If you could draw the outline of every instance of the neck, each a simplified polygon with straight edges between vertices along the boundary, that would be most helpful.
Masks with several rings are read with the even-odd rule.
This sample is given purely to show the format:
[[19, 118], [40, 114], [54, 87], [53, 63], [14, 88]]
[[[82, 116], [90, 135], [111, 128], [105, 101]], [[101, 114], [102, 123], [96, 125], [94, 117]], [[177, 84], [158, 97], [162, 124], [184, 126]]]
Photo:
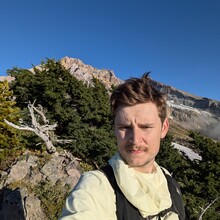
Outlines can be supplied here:
[[156, 173], [157, 170], [155, 165], [153, 161], [152, 163], [149, 164], [149, 163], [144, 166], [138, 167], [133, 167], [134, 169], [135, 170], [139, 172], [146, 173]]

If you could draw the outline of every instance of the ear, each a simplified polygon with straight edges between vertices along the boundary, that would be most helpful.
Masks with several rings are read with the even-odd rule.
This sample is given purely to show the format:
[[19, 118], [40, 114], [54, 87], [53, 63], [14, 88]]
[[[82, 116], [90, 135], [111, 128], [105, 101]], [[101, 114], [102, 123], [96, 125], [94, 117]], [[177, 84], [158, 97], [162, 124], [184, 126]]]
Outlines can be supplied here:
[[161, 134], [161, 139], [163, 139], [166, 135], [169, 129], [169, 123], [168, 118], [166, 118], [163, 123], [162, 125]]

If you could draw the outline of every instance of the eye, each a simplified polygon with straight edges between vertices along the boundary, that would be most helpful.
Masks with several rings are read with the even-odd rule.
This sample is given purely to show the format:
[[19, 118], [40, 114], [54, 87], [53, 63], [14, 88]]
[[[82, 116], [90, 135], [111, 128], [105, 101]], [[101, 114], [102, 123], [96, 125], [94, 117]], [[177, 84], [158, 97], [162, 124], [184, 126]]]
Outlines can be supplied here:
[[151, 125], [141, 125], [140, 128], [145, 130], [153, 128], [153, 126]]
[[125, 130], [129, 127], [123, 126], [118, 127], [119, 130]]
[[126, 130], [130, 128], [130, 126], [126, 125], [125, 125], [118, 126], [118, 129], [121, 130]]

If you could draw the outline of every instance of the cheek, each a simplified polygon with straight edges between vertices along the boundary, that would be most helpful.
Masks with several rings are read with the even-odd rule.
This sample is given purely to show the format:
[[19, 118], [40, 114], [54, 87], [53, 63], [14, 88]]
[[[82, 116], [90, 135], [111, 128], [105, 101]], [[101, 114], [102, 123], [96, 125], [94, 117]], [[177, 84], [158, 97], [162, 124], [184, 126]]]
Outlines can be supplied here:
[[157, 134], [145, 136], [144, 140], [147, 145], [150, 146], [153, 151], [158, 151], [160, 146], [160, 139], [161, 141], [160, 133], [157, 133]]
[[159, 138], [153, 142], [155, 143], [154, 146], [154, 152], [157, 153], [159, 152], [160, 146], [160, 138]]
[[126, 137], [125, 132], [121, 131], [115, 131], [115, 135], [118, 145], [123, 144], [121, 143], [126, 142]]
[[125, 132], [124, 132], [120, 130], [115, 130], [114, 133], [117, 139], [123, 139], [125, 135]]

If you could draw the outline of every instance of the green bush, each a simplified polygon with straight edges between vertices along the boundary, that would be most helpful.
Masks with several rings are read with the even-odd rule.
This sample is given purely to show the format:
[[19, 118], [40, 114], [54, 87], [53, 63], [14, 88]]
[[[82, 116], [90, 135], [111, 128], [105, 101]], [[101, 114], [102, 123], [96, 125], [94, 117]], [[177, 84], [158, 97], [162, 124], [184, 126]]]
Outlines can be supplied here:
[[51, 185], [51, 183], [47, 182], [42, 182], [35, 186], [33, 190], [38, 198], [39, 198], [41, 202], [41, 206], [44, 212], [47, 216], [49, 220], [57, 220], [61, 212], [64, 205], [64, 202], [70, 190], [70, 187], [67, 185], [63, 186], [58, 180], [57, 183], [55, 185]]

